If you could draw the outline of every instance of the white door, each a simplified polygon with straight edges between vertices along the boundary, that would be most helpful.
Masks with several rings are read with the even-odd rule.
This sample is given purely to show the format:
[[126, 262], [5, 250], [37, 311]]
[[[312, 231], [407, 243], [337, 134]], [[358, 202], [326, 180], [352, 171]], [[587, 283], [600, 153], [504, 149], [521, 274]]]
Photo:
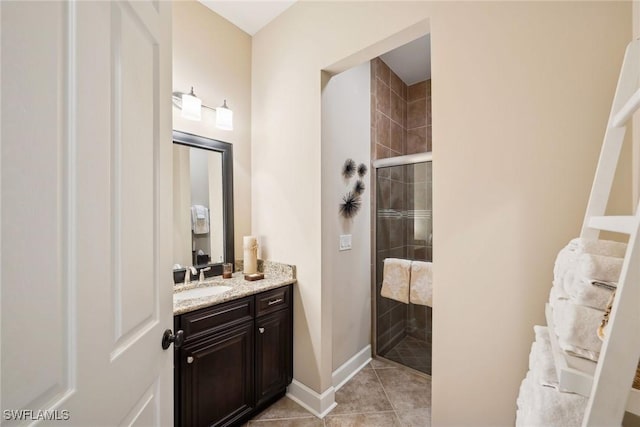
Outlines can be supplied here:
[[33, 419], [64, 419], [53, 425], [171, 425], [173, 421], [173, 348], [161, 350], [161, 333], [172, 326], [171, 226], [171, 3], [157, 0], [125, 2], [0, 2], [1, 32], [1, 239], [1, 376], [0, 399], [3, 425], [30, 424]]

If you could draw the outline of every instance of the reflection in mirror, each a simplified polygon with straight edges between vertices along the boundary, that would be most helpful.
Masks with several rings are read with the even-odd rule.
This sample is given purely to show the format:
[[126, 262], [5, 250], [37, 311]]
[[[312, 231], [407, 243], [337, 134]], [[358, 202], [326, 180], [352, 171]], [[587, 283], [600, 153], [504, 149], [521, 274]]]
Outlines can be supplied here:
[[211, 270], [205, 276], [220, 275], [222, 270], [221, 264], [225, 262], [233, 262], [233, 211], [232, 188], [232, 146], [227, 143], [180, 132], [174, 130], [173, 175], [173, 199], [174, 235], [173, 239], [174, 255], [174, 263], [184, 267], [192, 265], [200, 268], [211, 265]]
[[196, 265], [224, 262], [222, 179], [222, 153], [174, 144], [174, 202], [175, 262], [184, 265]]

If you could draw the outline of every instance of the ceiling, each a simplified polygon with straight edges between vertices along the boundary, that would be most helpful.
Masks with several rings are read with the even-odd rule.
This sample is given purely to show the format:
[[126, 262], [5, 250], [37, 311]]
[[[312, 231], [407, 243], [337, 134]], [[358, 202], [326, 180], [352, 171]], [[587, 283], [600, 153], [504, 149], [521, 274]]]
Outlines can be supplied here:
[[[295, 0], [199, 0], [202, 4], [231, 22], [247, 33], [252, 36], [296, 2]], [[382, 55], [382, 60], [408, 85], [410, 85], [431, 78], [430, 49], [430, 34], [408, 43]]]
[[380, 57], [408, 86], [424, 80], [431, 78], [430, 49], [430, 34], [427, 35], [408, 43], [380, 56]]
[[207, 0], [198, 0], [204, 5], [216, 13], [222, 16], [247, 33], [252, 36], [292, 5], [294, 4], [296, 0], [280, 0], [274, 1], [268, 0], [254, 1]]

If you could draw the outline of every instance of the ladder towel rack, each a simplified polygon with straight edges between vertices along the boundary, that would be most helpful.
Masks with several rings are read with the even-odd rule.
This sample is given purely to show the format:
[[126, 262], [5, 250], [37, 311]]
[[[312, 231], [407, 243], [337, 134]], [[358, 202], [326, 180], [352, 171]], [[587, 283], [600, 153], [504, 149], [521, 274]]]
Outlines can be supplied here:
[[[581, 232], [582, 238], [598, 238], [601, 229], [628, 234], [629, 238], [626, 252], [609, 321], [609, 331], [604, 340], [593, 377], [589, 398], [582, 423], [582, 427], [621, 425], [640, 356], [640, 249], [639, 233], [640, 221], [640, 212], [636, 206], [635, 215], [623, 216], [604, 216], [611, 191], [615, 173], [629, 119], [640, 107], [640, 40], [634, 40], [627, 47], [616, 90], [611, 111]], [[632, 397], [637, 400], [637, 393]]]

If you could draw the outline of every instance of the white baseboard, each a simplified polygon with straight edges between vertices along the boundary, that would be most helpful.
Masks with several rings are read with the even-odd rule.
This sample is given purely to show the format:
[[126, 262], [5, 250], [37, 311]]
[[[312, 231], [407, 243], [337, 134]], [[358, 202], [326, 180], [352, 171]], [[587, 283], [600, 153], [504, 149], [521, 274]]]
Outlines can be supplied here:
[[333, 387], [336, 391], [339, 389], [371, 361], [371, 346], [368, 345], [332, 373], [332, 381]]
[[335, 401], [335, 392], [347, 382], [371, 361], [371, 346], [369, 344], [335, 371], [332, 373], [332, 386], [321, 394], [319, 394], [305, 385], [299, 382], [294, 379], [287, 389], [287, 397], [294, 401], [317, 417], [322, 419], [338, 405]]
[[335, 401], [335, 390], [333, 386], [331, 387], [321, 394], [318, 393], [294, 379], [287, 389], [287, 397], [294, 401], [317, 417], [322, 419], [337, 405]]

